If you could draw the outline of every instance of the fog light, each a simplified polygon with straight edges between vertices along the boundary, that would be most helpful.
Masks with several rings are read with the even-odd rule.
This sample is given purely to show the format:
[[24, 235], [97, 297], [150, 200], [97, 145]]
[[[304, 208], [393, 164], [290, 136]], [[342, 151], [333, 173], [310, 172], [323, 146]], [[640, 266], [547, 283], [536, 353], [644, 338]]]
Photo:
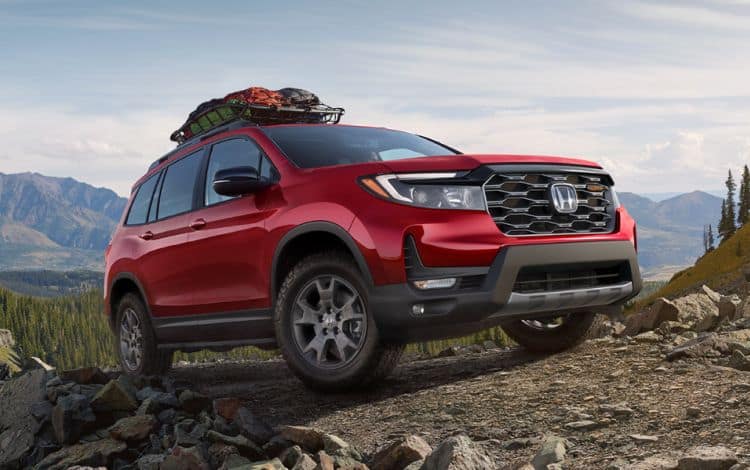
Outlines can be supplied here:
[[420, 316], [424, 314], [425, 310], [425, 308], [423, 304], [414, 304], [412, 307], [412, 314], [416, 316]]
[[456, 278], [445, 278], [443, 279], [423, 280], [413, 281], [414, 286], [420, 290], [448, 288], [453, 287], [456, 283]]

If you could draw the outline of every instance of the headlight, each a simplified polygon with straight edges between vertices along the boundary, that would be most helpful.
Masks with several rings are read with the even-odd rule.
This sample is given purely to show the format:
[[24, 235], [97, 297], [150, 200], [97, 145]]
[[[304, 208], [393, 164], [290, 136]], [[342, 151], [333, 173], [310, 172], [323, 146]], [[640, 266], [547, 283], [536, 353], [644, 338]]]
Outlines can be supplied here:
[[363, 186], [377, 195], [398, 202], [426, 208], [472, 210], [485, 210], [486, 206], [483, 189], [479, 186], [473, 185], [453, 185], [448, 182], [444, 183], [438, 180], [455, 178], [457, 173], [414, 173], [410, 174], [389, 174], [363, 178], [360, 180]]

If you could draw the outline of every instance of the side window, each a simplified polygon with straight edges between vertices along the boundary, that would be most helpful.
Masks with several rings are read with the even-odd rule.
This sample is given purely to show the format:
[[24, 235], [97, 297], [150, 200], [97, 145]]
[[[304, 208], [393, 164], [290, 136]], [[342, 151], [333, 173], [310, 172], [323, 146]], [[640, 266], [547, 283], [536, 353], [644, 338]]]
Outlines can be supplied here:
[[260, 171], [260, 162], [263, 157], [262, 153], [258, 146], [252, 142], [245, 139], [232, 139], [215, 144], [212, 148], [208, 164], [208, 170], [206, 175], [205, 194], [204, 200], [206, 207], [232, 198], [230, 197], [217, 194], [213, 189], [213, 182], [215, 178], [215, 174], [220, 170], [233, 167], [248, 166], [253, 167]]
[[201, 150], [181, 159], [167, 167], [166, 172], [161, 187], [157, 214], [157, 218], [160, 219], [186, 212], [192, 209], [193, 203], [193, 195], [198, 173], [201, 165], [201, 157], [204, 151]]
[[159, 172], [142, 183], [139, 187], [131, 205], [126, 221], [126, 225], [136, 225], [146, 223], [150, 205], [156, 184], [158, 180]]

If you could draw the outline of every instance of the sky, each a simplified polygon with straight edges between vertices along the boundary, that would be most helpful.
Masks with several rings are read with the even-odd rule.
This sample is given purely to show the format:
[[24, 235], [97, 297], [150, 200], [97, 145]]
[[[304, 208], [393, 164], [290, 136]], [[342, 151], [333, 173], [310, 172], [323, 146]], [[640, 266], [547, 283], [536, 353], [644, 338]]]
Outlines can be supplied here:
[[127, 195], [133, 182], [144, 173], [149, 163], [174, 147], [168, 136], [199, 102], [253, 85], [275, 89], [290, 86], [313, 90], [328, 104], [347, 108], [343, 123], [383, 126], [427, 135], [469, 153], [507, 153], [575, 156], [598, 161], [613, 174], [620, 191], [650, 193], [721, 189], [728, 168], [736, 172], [750, 160], [750, 0], [711, 0], [676, 2], [642, 0], [516, 1], [392, 1], [352, 0], [304, 2], [211, 2], [186, 0], [178, 2], [0, 0], [0, 173], [32, 171], [53, 176], [68, 176]]

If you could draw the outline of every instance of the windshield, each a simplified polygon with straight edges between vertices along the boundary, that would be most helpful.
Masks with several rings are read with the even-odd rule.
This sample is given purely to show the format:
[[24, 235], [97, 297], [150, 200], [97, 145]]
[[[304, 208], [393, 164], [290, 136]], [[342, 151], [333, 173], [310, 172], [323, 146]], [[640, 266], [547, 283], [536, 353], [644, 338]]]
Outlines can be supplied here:
[[456, 155], [455, 151], [423, 137], [404, 132], [384, 129], [327, 125], [318, 126], [265, 127], [264, 131], [270, 137], [289, 159], [302, 168], [311, 168], [345, 164], [395, 160], [427, 156], [448, 155]]

